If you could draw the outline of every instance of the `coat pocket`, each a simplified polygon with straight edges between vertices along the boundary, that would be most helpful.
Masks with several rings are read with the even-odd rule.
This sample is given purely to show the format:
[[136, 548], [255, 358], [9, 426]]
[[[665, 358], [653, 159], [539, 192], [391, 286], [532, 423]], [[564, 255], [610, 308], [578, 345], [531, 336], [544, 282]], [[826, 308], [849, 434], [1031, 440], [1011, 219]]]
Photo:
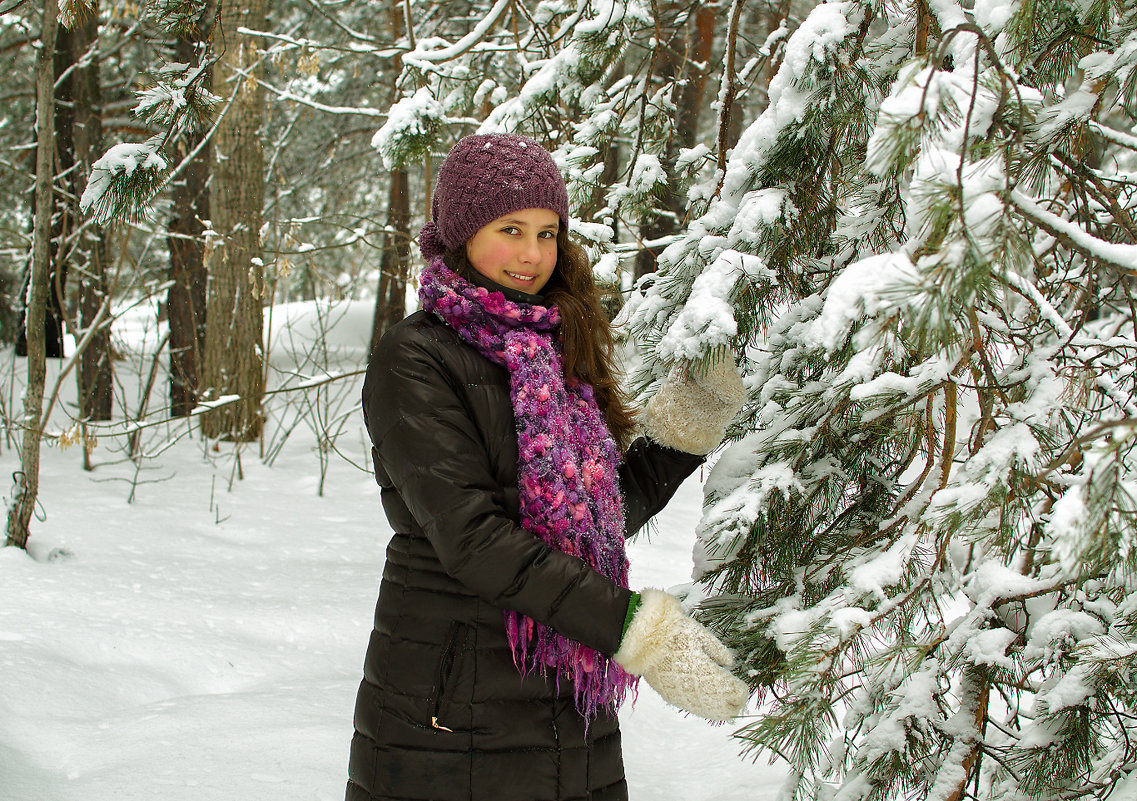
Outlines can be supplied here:
[[431, 718], [431, 726], [436, 729], [450, 732], [454, 730], [446, 725], [447, 714], [451, 707], [456, 686], [461, 673], [462, 664], [465, 657], [469, 628], [466, 624], [454, 621], [450, 625], [443, 650], [439, 659], [436, 682], [432, 695], [433, 707]]

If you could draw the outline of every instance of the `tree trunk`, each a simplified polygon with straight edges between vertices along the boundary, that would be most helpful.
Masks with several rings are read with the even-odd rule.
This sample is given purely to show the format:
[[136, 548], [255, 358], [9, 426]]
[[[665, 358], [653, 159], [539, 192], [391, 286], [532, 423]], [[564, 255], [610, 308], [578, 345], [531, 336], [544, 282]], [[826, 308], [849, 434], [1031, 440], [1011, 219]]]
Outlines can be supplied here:
[[[681, 226], [685, 203], [684, 195], [676, 190], [675, 163], [680, 148], [690, 148], [695, 143], [715, 32], [715, 7], [700, 5], [691, 17], [687, 6], [670, 3], [664, 6], [658, 24], [662, 34], [653, 63], [659, 83], [682, 87], [676, 100], [677, 110], [675, 136], [669, 140], [662, 162], [668, 178], [668, 192], [663, 201], [663, 210], [641, 228], [640, 237], [646, 241], [652, 241], [676, 233]], [[635, 278], [655, 271], [657, 258], [664, 248], [652, 247], [638, 251], [635, 264]]]
[[[405, 314], [406, 288], [410, 265], [410, 199], [409, 176], [405, 168], [390, 172], [386, 229], [380, 264], [380, 272], [372, 330], [371, 345], [372, 351], [385, 331], [401, 320]], [[388, 27], [392, 42], [403, 38], [406, 24], [400, 4], [391, 2], [387, 7]], [[389, 63], [388, 76], [392, 104], [398, 96], [398, 80], [402, 70], [402, 58], [397, 56]]]
[[406, 291], [410, 260], [410, 217], [409, 178], [406, 170], [400, 169], [390, 173], [390, 182], [387, 221], [387, 232], [384, 237], [384, 246], [380, 263], [380, 273], [371, 342], [372, 350], [384, 332], [402, 319], [405, 313]]
[[[80, 355], [78, 366], [78, 397], [81, 420], [108, 420], [112, 418], [113, 384], [109, 316], [100, 314], [100, 310], [109, 300], [107, 281], [105, 236], [100, 226], [89, 225], [79, 231], [73, 263], [78, 275], [79, 338], [93, 325], [99, 326]], [[76, 167], [69, 182], [70, 194], [68, 206], [73, 220], [80, 220], [77, 202], [90, 176], [92, 165], [103, 153], [103, 137], [101, 115], [101, 93], [98, 62], [92, 60], [89, 64], [75, 68], [71, 78], [73, 93], [72, 137]], [[98, 34], [97, 10], [77, 26], [70, 37], [74, 63], [79, 63], [96, 42]]]
[[689, 52], [684, 69], [685, 84], [680, 94], [677, 116], [677, 133], [680, 146], [684, 148], [693, 147], [699, 137], [699, 125], [708, 80], [712, 67], [710, 63], [713, 50], [717, 18], [722, 9], [718, 6], [702, 4], [696, 9], [693, 24], [693, 39], [688, 46]]
[[202, 382], [211, 399], [234, 395], [240, 398], [206, 414], [202, 420], [205, 435], [239, 441], [257, 440], [263, 428], [262, 402], [263, 390], [262, 298], [264, 293], [263, 263], [260, 236], [263, 214], [264, 180], [262, 129], [264, 118], [264, 93], [255, 75], [261, 52], [255, 39], [237, 32], [240, 27], [256, 30], [266, 29], [266, 0], [251, 0], [243, 5], [224, 4], [221, 13], [218, 50], [222, 55], [214, 67], [213, 84], [224, 98], [237, 94], [215, 133], [210, 205], [215, 241], [208, 258], [209, 284]]
[[[51, 236], [53, 247], [48, 268], [48, 292], [42, 323], [46, 358], [59, 358], [63, 357], [63, 313], [69, 249], [65, 243], [74, 229], [66, 191], [53, 195], [53, 213], [51, 219]], [[53, 108], [54, 139], [52, 168], [54, 175], [65, 185], [72, 179], [74, 163], [74, 152], [72, 141], [73, 103], [73, 77], [59, 80], [72, 64], [72, 33], [57, 26], [52, 58], [55, 93]], [[26, 334], [27, 308], [22, 306], [20, 325], [16, 345], [16, 355], [29, 356]], [[25, 275], [20, 298], [21, 304], [26, 303], [31, 273]], [[39, 135], [37, 115], [37, 141]]]
[[64, 317], [66, 306], [66, 284], [75, 243], [74, 235], [77, 217], [75, 203], [68, 197], [76, 163], [73, 139], [75, 114], [74, 99], [76, 80], [74, 46], [75, 32], [63, 27], [58, 27], [54, 58], [55, 93], [54, 116], [55, 138], [55, 171], [56, 191], [53, 198], [52, 235], [52, 259], [47, 302], [44, 321], [46, 357], [61, 358], [64, 354], [63, 334], [65, 330]]
[[43, 334], [44, 308], [48, 292], [48, 275], [50, 267], [53, 158], [54, 69], [53, 60], [58, 23], [57, 0], [45, 0], [40, 48], [36, 64], [36, 130], [37, 136], [33, 255], [25, 323], [27, 350], [27, 384], [24, 395], [21, 463], [12, 496], [7, 523], [7, 544], [26, 549], [30, 520], [38, 498], [41, 422], [45, 375], [45, 342]]
[[[197, 403], [200, 365], [205, 344], [207, 271], [204, 262], [203, 239], [204, 221], [210, 218], [208, 182], [212, 145], [208, 142], [187, 166], [172, 188], [173, 216], [168, 224], [169, 277], [172, 282], [167, 294], [167, 309], [170, 338], [170, 406], [173, 417], [189, 415]], [[181, 63], [193, 63], [198, 38], [180, 38], [176, 45], [175, 60]], [[174, 145], [176, 157], [183, 158], [196, 148], [205, 134], [201, 132], [186, 137]]]

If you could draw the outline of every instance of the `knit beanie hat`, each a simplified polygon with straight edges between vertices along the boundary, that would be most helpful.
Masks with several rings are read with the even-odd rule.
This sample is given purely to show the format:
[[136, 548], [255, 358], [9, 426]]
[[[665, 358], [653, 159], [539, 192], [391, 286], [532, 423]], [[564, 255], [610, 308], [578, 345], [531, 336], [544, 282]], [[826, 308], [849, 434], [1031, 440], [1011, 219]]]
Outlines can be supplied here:
[[567, 226], [569, 216], [566, 186], [561, 174], [549, 153], [532, 139], [514, 134], [493, 133], [469, 135], [458, 141], [450, 151], [440, 169], [432, 203], [432, 219], [420, 232], [419, 245], [424, 258], [429, 262], [446, 251], [455, 250], [485, 225], [502, 216], [521, 209], [540, 208], [556, 211], [563, 226]]

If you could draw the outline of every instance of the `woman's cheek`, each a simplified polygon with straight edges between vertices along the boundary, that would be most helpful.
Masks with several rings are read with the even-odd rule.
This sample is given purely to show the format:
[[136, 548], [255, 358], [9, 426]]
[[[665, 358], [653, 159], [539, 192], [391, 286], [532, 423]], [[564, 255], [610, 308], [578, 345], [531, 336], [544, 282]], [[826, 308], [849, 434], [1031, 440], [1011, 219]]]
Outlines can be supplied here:
[[509, 264], [509, 249], [507, 245], [497, 242], [482, 241], [472, 248], [468, 248], [467, 255], [473, 267], [481, 273], [492, 279], [497, 277], [493, 274]]
[[507, 267], [512, 263], [515, 253], [516, 248], [509, 242], [496, 241], [491, 244], [487, 255], [494, 267]]

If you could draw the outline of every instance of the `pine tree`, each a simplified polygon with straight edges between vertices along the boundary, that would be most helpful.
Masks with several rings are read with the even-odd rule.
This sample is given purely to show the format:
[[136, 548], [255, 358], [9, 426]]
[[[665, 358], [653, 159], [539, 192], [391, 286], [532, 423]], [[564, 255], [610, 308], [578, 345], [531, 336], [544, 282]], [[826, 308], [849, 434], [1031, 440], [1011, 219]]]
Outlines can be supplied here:
[[[371, 349], [375, 347], [384, 333], [405, 317], [407, 289], [411, 259], [411, 202], [408, 170], [402, 167], [390, 171], [387, 199], [386, 229], [379, 266], [379, 275], [370, 341]], [[389, 7], [387, 11], [388, 31], [394, 41], [403, 39], [405, 28], [404, 8]], [[401, 71], [401, 57], [395, 56], [385, 67], [383, 76], [389, 80], [393, 97], [398, 95], [398, 81]]]
[[849, 0], [818, 5], [783, 41], [767, 109], [747, 126], [724, 167], [692, 190], [697, 213], [682, 239], [661, 254], [659, 275], [645, 277], [626, 311], [630, 336], [643, 344], [636, 388], [647, 397], [673, 362], [699, 367], [720, 352], [736, 355], [750, 394], [707, 483], [694, 567], [702, 617], [733, 645], [762, 708], [737, 733], [755, 752], [783, 756], [792, 768], [785, 799], [1103, 798], [1127, 775], [1137, 755], [1137, 459], [1133, 447], [1137, 416], [1137, 317], [1133, 299], [1137, 245], [1133, 172], [1137, 138], [1128, 131], [1137, 112], [1137, 7], [1114, 0], [1030, 0], [973, 4]]
[[238, 6], [222, 6], [218, 33], [226, 38], [226, 48], [214, 66], [214, 85], [230, 98], [228, 111], [219, 122], [214, 141], [214, 158], [209, 200], [214, 238], [208, 259], [209, 281], [201, 380], [204, 394], [212, 401], [227, 397], [234, 399], [203, 415], [202, 430], [207, 436], [245, 442], [258, 440], [264, 425], [262, 400], [265, 389], [263, 319], [265, 288], [262, 238], [265, 181], [263, 142], [265, 111], [264, 93], [256, 74], [264, 54], [254, 37], [244, 32], [266, 30], [267, 0], [252, 0]]
[[[86, 343], [79, 360], [77, 372], [79, 415], [82, 420], [108, 420], [112, 418], [113, 378], [108, 292], [109, 288], [106, 232], [95, 226], [82, 226], [78, 212], [78, 201], [96, 159], [101, 154], [103, 145], [101, 85], [99, 66], [94, 54], [97, 48], [99, 25], [96, 12], [76, 24], [71, 37], [73, 73], [68, 80], [73, 107], [71, 126], [71, 143], [74, 150], [75, 171], [69, 179], [66, 208], [69, 220], [74, 221], [77, 239], [72, 258], [77, 281], [78, 341]], [[84, 467], [90, 468], [91, 439], [83, 438]]]

